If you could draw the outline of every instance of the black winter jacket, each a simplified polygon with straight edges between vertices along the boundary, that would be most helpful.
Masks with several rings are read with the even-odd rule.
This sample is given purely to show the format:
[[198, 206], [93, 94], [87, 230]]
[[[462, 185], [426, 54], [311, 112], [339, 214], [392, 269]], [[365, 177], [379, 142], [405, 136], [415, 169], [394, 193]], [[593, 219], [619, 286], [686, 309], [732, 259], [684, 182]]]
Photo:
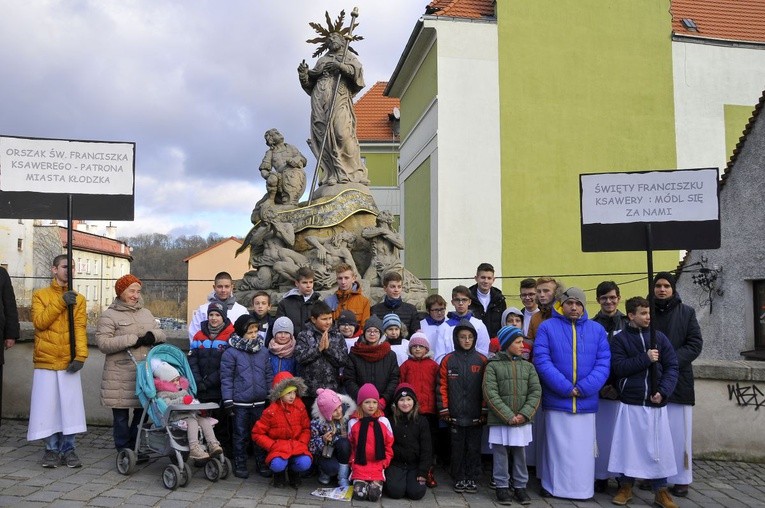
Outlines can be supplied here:
[[[617, 310], [613, 316], [605, 315], [601, 310], [591, 319], [599, 324], [606, 330], [609, 344], [610, 347], [613, 340], [614, 334], [625, 328], [629, 325], [629, 319], [622, 312]], [[601, 389], [600, 398], [614, 399], [614, 389], [604, 390], [610, 386], [616, 388], [616, 378], [612, 370], [605, 386]], [[604, 397], [604, 393], [608, 393], [608, 395]]]
[[371, 314], [377, 316], [382, 320], [386, 314], [394, 313], [401, 319], [402, 324], [406, 327], [406, 336], [402, 335], [401, 339], [407, 339], [420, 328], [420, 321], [417, 309], [414, 305], [406, 302], [402, 302], [394, 308], [389, 306], [388, 302], [386, 299], [371, 307]]
[[[0, 266], [0, 296], [2, 303], [0, 306], [0, 332], [2, 335], [1, 339], [18, 339], [20, 335], [20, 328], [17, 307], [13, 288], [10, 277], [5, 269]], [[4, 364], [4, 347], [0, 346], [0, 365]]]
[[676, 294], [666, 300], [655, 300], [653, 319], [655, 329], [664, 333], [674, 348], [677, 357], [679, 369], [678, 381], [674, 392], [670, 397], [669, 402], [687, 405], [695, 405], [694, 381], [692, 363], [700, 355], [703, 344], [700, 327], [696, 318], [695, 310], [682, 302], [679, 296]]
[[322, 335], [310, 321], [303, 330], [297, 335], [294, 357], [298, 363], [300, 372], [308, 388], [307, 397], [316, 397], [316, 388], [328, 388], [338, 392], [340, 369], [348, 365], [348, 355], [344, 337], [333, 327], [328, 332], [330, 345], [328, 349], [320, 352], [318, 346]]
[[475, 317], [481, 320], [486, 326], [490, 337], [496, 337], [499, 329], [505, 324], [501, 322], [501, 317], [503, 313], [507, 308], [505, 298], [499, 289], [492, 287], [490, 291], [491, 300], [485, 312], [482, 303], [478, 299], [478, 286], [475, 284], [469, 288], [471, 295], [471, 304], [469, 309]]
[[393, 436], [394, 436], [392, 465], [408, 470], [415, 469], [418, 476], [425, 476], [432, 464], [432, 448], [429, 425], [427, 419], [420, 414], [415, 421], [406, 416], [393, 423]]
[[372, 383], [377, 389], [381, 398], [385, 399], [386, 407], [391, 403], [399, 378], [399, 368], [396, 353], [391, 351], [380, 360], [375, 362], [368, 361], [354, 354], [352, 349], [349, 358], [349, 363], [344, 372], [346, 393], [355, 400], [362, 385], [366, 383]]
[[303, 330], [310, 318], [311, 311], [314, 304], [320, 300], [320, 294], [316, 291], [306, 300], [299, 292], [296, 287], [287, 293], [279, 303], [277, 307], [276, 318], [284, 316], [288, 317], [293, 323], [295, 338]]
[[481, 417], [486, 415], [487, 411], [484, 405], [482, 388], [484, 372], [487, 361], [486, 357], [475, 350], [475, 340], [470, 350], [465, 350], [460, 347], [457, 338], [458, 331], [462, 328], [468, 327], [474, 330], [468, 321], [462, 320], [453, 330], [454, 351], [448, 354], [442, 359], [438, 373], [437, 391], [436, 396], [438, 410], [441, 415], [448, 413], [451, 420], [458, 426], [472, 426], [478, 424]]
[[611, 346], [611, 372], [616, 379], [620, 401], [626, 404], [659, 407], [666, 405], [668, 396], [674, 391], [678, 376], [678, 368], [677, 357], [668, 339], [662, 332], [656, 331], [656, 344], [659, 351], [659, 360], [656, 364], [657, 390], [663, 397], [662, 404], [655, 404], [650, 401], [651, 391], [651, 383], [650, 378], [651, 362], [646, 353], [650, 346], [650, 332], [649, 328], [639, 329], [632, 326], [628, 326], [615, 334]]

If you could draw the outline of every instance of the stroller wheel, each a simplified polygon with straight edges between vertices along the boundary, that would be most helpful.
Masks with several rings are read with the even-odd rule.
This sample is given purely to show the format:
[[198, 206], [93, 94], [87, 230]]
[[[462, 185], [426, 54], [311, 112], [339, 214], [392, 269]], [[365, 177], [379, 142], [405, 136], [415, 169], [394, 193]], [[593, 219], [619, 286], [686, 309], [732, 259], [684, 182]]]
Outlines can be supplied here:
[[137, 462], [137, 457], [134, 451], [128, 448], [119, 450], [116, 459], [116, 466], [119, 473], [123, 475], [130, 475], [135, 471]]
[[192, 471], [191, 467], [188, 462], [185, 462], [181, 471], [181, 475], [178, 483], [180, 487], [186, 487], [190, 480], [192, 475]]
[[220, 479], [226, 479], [229, 475], [233, 469], [231, 461], [224, 455], [219, 459], [221, 463], [221, 470]]
[[205, 475], [209, 481], [216, 482], [220, 479], [222, 471], [222, 466], [220, 462], [216, 459], [211, 459], [207, 461], [204, 467]]
[[178, 487], [181, 476], [181, 472], [179, 468], [175, 464], [170, 464], [164, 469], [162, 477], [163, 484], [167, 489], [174, 490]]

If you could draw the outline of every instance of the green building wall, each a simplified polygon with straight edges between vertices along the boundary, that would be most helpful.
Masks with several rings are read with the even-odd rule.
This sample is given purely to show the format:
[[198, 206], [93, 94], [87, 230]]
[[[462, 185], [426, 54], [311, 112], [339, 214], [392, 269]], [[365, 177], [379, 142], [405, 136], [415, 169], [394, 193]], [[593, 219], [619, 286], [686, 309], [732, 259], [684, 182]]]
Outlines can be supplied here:
[[743, 132], [753, 113], [754, 106], [729, 105], [727, 103], [724, 107], [725, 137], [726, 139], [726, 155], [729, 160], [732, 155], [733, 151], [743, 135]]
[[[405, 264], [407, 269], [420, 279], [427, 279], [432, 276], [431, 265], [431, 206], [430, 191], [431, 175], [430, 158], [428, 158], [414, 170], [404, 183], [404, 211], [406, 218], [406, 227], [404, 232], [405, 252]], [[423, 281], [429, 288], [432, 284], [428, 280]]]
[[364, 157], [369, 179], [372, 186], [397, 187], [398, 155], [397, 146], [387, 153], [374, 152], [372, 148], [368, 148], [361, 144], [362, 157]]
[[406, 92], [401, 99], [401, 110], [407, 112], [401, 117], [400, 132], [400, 139], [405, 139], [422, 116], [429, 105], [437, 95], [437, 43], [434, 43], [429, 50], [421, 65]]
[[[572, 3], [553, 0], [526, 0], [509, 2], [497, 2], [502, 160], [503, 224], [503, 274], [518, 276], [559, 275], [563, 283], [593, 290], [600, 280], [613, 279], [622, 286], [622, 296], [646, 295], [647, 283], [638, 272], [646, 273], [646, 253], [582, 253], [580, 235], [579, 174], [676, 168], [676, 164], [669, 0], [580, 0]], [[654, 254], [655, 271], [676, 268], [679, 259], [677, 251]], [[518, 279], [508, 279], [502, 284], [505, 294], [518, 295]], [[590, 312], [596, 309], [594, 292], [587, 292]], [[508, 304], [520, 304], [513, 297]]]

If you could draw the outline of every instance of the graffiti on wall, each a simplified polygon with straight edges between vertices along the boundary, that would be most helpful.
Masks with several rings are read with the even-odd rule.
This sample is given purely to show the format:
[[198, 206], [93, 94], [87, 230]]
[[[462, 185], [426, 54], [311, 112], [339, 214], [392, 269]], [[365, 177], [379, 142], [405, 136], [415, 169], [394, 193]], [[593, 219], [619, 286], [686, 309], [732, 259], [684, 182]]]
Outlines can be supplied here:
[[765, 397], [762, 391], [755, 384], [742, 386], [738, 383], [727, 385], [729, 400], [731, 400], [735, 397], [738, 406], [752, 406], [756, 410], [765, 405]]

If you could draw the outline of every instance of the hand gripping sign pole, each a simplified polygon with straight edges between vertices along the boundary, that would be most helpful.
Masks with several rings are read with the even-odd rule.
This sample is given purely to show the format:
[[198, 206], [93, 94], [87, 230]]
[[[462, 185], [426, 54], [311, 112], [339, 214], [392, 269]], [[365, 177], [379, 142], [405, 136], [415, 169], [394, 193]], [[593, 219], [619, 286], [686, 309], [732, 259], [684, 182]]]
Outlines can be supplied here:
[[[316, 162], [315, 169], [309, 193], [308, 206], [312, 203], [314, 193], [322, 160], [326, 146], [327, 139], [335, 108], [337, 96], [342, 79], [341, 70], [338, 70], [325, 126], [325, 128]], [[344, 36], [345, 43], [341, 61], [344, 65], [354, 28], [357, 26], [356, 20], [359, 16], [358, 7], [354, 7], [351, 13], [351, 22], [349, 32]]]

